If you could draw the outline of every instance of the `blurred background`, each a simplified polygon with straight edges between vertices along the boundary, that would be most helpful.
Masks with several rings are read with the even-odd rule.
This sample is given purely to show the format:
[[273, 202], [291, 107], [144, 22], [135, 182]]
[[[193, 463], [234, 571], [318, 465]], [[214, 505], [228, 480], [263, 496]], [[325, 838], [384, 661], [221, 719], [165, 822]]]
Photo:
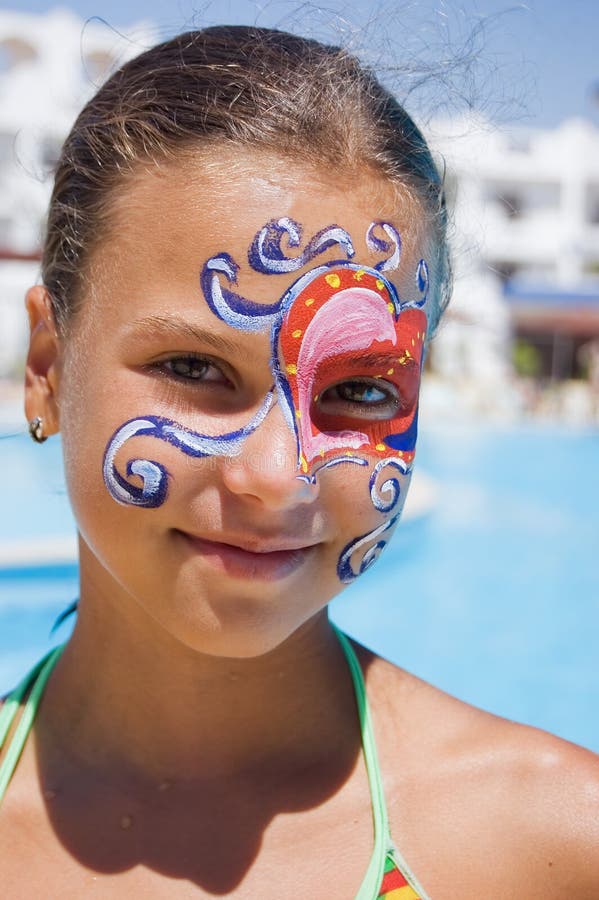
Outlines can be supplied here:
[[65, 135], [85, 100], [119, 64], [156, 42], [186, 28], [225, 22], [277, 27], [349, 46], [380, 73], [421, 125], [445, 172], [453, 223], [455, 286], [453, 301], [429, 353], [423, 389], [421, 437], [417, 471], [400, 533], [376, 567], [333, 604], [336, 621], [380, 652], [469, 701], [556, 732], [599, 750], [597, 646], [599, 577], [599, 140], [599, 8], [594, 0], [533, 0], [525, 4], [480, 0], [367, 3], [220, 2], [208, 4], [79, 0], [59, 5], [25, 1], [0, 7], [0, 436], [0, 472], [0, 689], [7, 688], [46, 645], [51, 622], [76, 594], [75, 533], [64, 489], [58, 439], [36, 448], [26, 439], [20, 401], [27, 328], [22, 299], [26, 288], [39, 280], [39, 256], [52, 173]]

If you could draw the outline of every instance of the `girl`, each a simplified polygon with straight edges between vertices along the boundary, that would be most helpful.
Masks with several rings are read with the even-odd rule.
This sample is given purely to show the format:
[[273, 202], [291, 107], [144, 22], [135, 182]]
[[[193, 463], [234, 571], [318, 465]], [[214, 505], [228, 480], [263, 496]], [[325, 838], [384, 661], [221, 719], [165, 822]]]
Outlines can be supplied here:
[[61, 431], [69, 492], [80, 533], [80, 605], [73, 637], [41, 663], [6, 700], [0, 718], [0, 854], [5, 897], [113, 897], [360, 898], [596, 898], [599, 894], [599, 773], [592, 753], [470, 708], [351, 643], [327, 621], [327, 601], [375, 561], [397, 524], [414, 460], [420, 373], [425, 349], [450, 294], [443, 186], [424, 140], [404, 109], [344, 50], [268, 30], [222, 27], [184, 34], [141, 55], [116, 73], [83, 110], [64, 146], [50, 203], [42, 280], [26, 297], [32, 331], [26, 378], [26, 411], [35, 441]]

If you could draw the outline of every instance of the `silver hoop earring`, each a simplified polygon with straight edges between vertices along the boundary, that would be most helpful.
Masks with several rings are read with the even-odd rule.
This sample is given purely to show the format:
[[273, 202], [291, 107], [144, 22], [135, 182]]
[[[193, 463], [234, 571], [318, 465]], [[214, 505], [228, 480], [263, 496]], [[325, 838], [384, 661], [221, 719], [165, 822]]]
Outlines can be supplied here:
[[30, 436], [36, 443], [40, 444], [46, 441], [47, 437], [43, 432], [43, 419], [36, 415], [29, 423], [28, 427]]

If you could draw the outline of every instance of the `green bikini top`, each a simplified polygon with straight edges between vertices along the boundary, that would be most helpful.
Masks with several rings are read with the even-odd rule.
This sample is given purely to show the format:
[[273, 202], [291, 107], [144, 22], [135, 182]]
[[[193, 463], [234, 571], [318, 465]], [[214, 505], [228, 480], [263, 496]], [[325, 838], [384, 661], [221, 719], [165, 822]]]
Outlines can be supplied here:
[[[374, 830], [374, 847], [368, 868], [355, 900], [405, 900], [430, 900], [395, 847], [391, 838], [378, 758], [362, 670], [350, 642], [342, 632], [334, 628], [346, 658], [353, 681], [361, 729], [363, 751], [371, 795]], [[22, 714], [0, 765], [0, 804], [4, 797], [31, 728], [47, 681], [64, 647], [60, 645], [43, 657], [8, 696], [0, 712], [0, 752], [16, 716], [24, 701]]]

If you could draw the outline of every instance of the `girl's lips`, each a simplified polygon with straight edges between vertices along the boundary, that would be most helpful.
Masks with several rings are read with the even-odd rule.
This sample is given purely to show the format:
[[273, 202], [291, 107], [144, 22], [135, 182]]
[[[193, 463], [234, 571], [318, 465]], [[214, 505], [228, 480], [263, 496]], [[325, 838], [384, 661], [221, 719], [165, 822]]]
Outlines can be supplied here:
[[181, 531], [177, 532], [192, 550], [216, 570], [238, 578], [272, 581], [288, 576], [302, 565], [316, 545], [311, 545], [295, 548], [264, 551], [252, 551], [232, 544], [212, 541]]

